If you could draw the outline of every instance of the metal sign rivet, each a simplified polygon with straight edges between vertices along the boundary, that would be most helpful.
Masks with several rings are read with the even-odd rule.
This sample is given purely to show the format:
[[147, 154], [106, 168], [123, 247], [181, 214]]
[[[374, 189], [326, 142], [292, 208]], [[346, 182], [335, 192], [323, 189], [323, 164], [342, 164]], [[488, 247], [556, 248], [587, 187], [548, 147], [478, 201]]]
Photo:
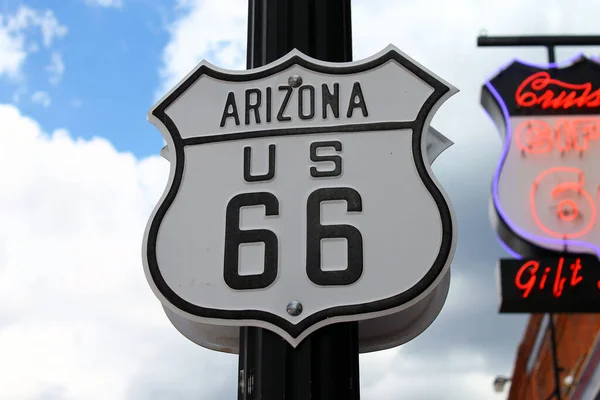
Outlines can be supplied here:
[[301, 314], [303, 309], [301, 303], [297, 301], [292, 301], [287, 305], [286, 310], [289, 314], [293, 316], [297, 316]]
[[288, 83], [292, 88], [296, 88], [302, 85], [302, 77], [298, 75], [291, 75], [288, 79]]

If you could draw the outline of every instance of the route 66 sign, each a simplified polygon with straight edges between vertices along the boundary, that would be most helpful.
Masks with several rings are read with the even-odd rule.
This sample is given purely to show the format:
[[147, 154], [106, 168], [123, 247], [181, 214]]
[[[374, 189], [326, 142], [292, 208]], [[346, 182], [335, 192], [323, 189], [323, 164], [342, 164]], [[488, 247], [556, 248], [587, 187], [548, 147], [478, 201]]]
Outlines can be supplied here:
[[[456, 238], [456, 225], [451, 205], [429, 167], [437, 154], [429, 133], [429, 123], [436, 109], [457, 90], [391, 46], [375, 56], [355, 63], [329, 63], [312, 59], [295, 50], [272, 64], [250, 71], [225, 71], [203, 62], [152, 108], [148, 119], [161, 131], [167, 143], [164, 155], [171, 162], [168, 186], [149, 220], [144, 240], [143, 257], [147, 279], [175, 327], [197, 344], [220, 351], [237, 352], [238, 326], [256, 326], [273, 330], [295, 347], [315, 329], [337, 322], [360, 321], [361, 352], [395, 346], [416, 337], [435, 319], [446, 299]], [[444, 137], [436, 133], [433, 138], [444, 148]]]
[[600, 63], [581, 56], [560, 67], [555, 65], [537, 66], [515, 61], [505, 68], [484, 85], [482, 93], [482, 105], [490, 114], [504, 137], [504, 149], [493, 180], [492, 191], [494, 211], [492, 215], [499, 237], [511, 251], [525, 257], [559, 256], [561, 252], [600, 254], [600, 226], [597, 222], [597, 212], [600, 190], [600, 171], [597, 160], [600, 156]]

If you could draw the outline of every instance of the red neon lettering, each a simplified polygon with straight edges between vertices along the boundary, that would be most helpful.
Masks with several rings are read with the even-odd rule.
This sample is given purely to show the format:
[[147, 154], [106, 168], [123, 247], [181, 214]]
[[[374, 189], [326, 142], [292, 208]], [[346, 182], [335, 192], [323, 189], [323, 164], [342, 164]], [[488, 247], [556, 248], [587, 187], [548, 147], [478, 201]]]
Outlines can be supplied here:
[[[581, 84], [571, 84], [555, 79], [551, 78], [549, 72], [541, 71], [531, 75], [522, 82], [517, 89], [515, 95], [516, 102], [518, 106], [526, 108], [533, 107], [539, 105], [542, 109], [546, 109], [550, 108], [555, 109], [568, 109], [573, 107], [580, 108], [594, 108], [600, 106], [600, 88], [592, 92], [592, 83], [589, 82]], [[548, 87], [553, 86], [563, 90], [555, 92]]]
[[600, 139], [600, 118], [583, 117], [572, 119], [564, 118], [557, 120], [553, 127], [546, 121], [539, 119], [533, 119], [527, 120], [518, 125], [515, 131], [515, 141], [520, 150], [528, 154], [544, 154], [549, 153], [556, 149], [561, 152], [575, 151], [582, 152], [587, 150], [591, 140]]
[[572, 271], [572, 275], [571, 277], [570, 284], [573, 288], [575, 286], [583, 280], [583, 277], [579, 276], [578, 277], [578, 273], [581, 269], [582, 267], [579, 257], [570, 267]]
[[544, 121], [540, 120], [530, 120], [522, 122], [516, 129], [515, 134], [516, 142], [519, 148], [523, 151], [530, 154], [542, 154], [551, 152], [554, 145], [553, 131], [550, 125]]
[[[540, 174], [533, 184], [530, 193], [530, 209], [534, 220], [537, 226], [548, 235], [555, 237], [566, 239], [571, 239], [579, 237], [589, 232], [595, 223], [596, 217], [596, 207], [592, 196], [583, 188], [584, 182], [584, 175], [582, 171], [576, 168], [568, 167], [555, 167], [547, 170]], [[568, 173], [575, 176], [573, 180], [553, 185], [553, 187], [549, 194], [551, 199], [557, 203], [553, 205], [556, 209], [556, 218], [564, 222], [575, 222], [583, 217], [581, 200], [585, 199], [589, 208], [590, 212], [586, 217], [589, 218], [589, 222], [582, 228], [574, 232], [569, 233], [559, 232], [552, 229], [542, 222], [538, 213], [538, 208], [537, 199], [544, 196], [544, 194], [538, 195], [538, 189], [542, 182], [547, 182], [554, 177], [555, 173]], [[573, 198], [565, 199], [558, 198], [569, 195]]]
[[558, 298], [562, 295], [564, 286], [566, 279], [561, 277], [563, 265], [564, 263], [564, 259], [562, 256], [559, 260], [559, 262], [555, 278], [555, 280], [553, 288], [553, 292], [554, 296]]
[[541, 278], [539, 287], [542, 291], [544, 289], [547, 278], [548, 275], [552, 268], [548, 267], [544, 270], [544, 273]]
[[[525, 291], [522, 295], [523, 298], [527, 298], [532, 290], [536, 280], [536, 273], [539, 267], [539, 262], [531, 260], [525, 263], [518, 271], [515, 278], [515, 283], [516, 287]], [[521, 283], [521, 278], [524, 272], [529, 272], [530, 276], [529, 280], [525, 283]]]
[[[554, 270], [554, 281], [551, 289], [553, 296], [558, 299], [564, 294], [564, 289], [567, 282], [569, 287], [574, 287], [583, 281], [583, 276], [579, 275], [582, 268], [581, 259], [577, 258], [570, 266], [571, 272], [569, 281], [567, 277], [563, 277], [564, 257], [560, 257], [555, 268], [549, 267], [544, 268], [539, 285], [536, 286], [537, 275], [540, 265], [540, 261], [536, 260], [529, 260], [520, 267], [515, 277], [515, 286], [522, 291], [522, 298], [528, 298], [534, 289], [543, 292], [546, 287], [546, 281], [549, 274]], [[524, 273], [529, 273], [529, 278], [524, 282]], [[600, 281], [598, 281], [597, 286], [600, 290]]]

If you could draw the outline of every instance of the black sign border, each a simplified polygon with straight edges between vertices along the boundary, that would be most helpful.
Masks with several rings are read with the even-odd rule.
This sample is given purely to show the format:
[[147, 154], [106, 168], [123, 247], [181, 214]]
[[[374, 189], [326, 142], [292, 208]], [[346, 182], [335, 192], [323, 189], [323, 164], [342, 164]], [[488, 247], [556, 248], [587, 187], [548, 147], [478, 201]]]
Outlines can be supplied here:
[[[292, 56], [283, 62], [262, 70], [240, 74], [232, 74], [214, 70], [205, 64], [201, 65], [171, 93], [150, 112], [165, 126], [173, 141], [176, 165], [172, 183], [167, 194], [156, 211], [149, 228], [146, 252], [149, 271], [155, 285], [160, 292], [172, 305], [189, 314], [204, 318], [227, 320], [255, 320], [267, 322], [281, 328], [295, 339], [310, 327], [328, 318], [377, 312], [397, 307], [409, 302], [425, 292], [442, 273], [450, 255], [453, 239], [453, 220], [449, 205], [427, 171], [422, 152], [422, 138], [426, 120], [437, 103], [451, 88], [403, 56], [393, 48], [379, 57], [363, 63], [347, 66], [332, 66], [316, 64], [306, 59], [300, 54]], [[353, 305], [333, 307], [310, 315], [295, 325], [276, 315], [258, 310], [223, 310], [197, 306], [179, 297], [167, 284], [161, 274], [156, 255], [156, 244], [159, 228], [166, 213], [176, 197], [183, 176], [185, 163], [184, 142], [176, 126], [165, 110], [193, 84], [204, 75], [224, 81], [233, 82], [244, 82], [264, 78], [283, 71], [294, 65], [298, 65], [314, 72], [335, 75], [344, 75], [364, 72], [378, 67], [389, 61], [395, 61], [434, 89], [412, 123], [400, 123], [408, 128], [412, 128], [412, 146], [414, 162], [419, 175], [435, 202], [440, 212], [442, 227], [442, 238], [439, 252], [432, 266], [422, 279], [409, 289], [395, 296], [383, 300]], [[344, 126], [338, 126], [337, 131], [344, 132]]]

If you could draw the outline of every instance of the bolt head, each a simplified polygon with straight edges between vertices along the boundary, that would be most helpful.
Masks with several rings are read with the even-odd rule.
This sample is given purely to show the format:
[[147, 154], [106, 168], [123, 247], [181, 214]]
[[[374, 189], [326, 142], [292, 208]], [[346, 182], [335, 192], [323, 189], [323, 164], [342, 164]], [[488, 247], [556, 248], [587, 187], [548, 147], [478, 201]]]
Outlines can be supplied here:
[[301, 303], [297, 301], [292, 301], [287, 305], [286, 310], [289, 314], [293, 316], [297, 316], [301, 314], [303, 308]]
[[288, 83], [292, 88], [296, 88], [302, 85], [302, 77], [298, 75], [293, 75], [288, 78]]
[[566, 386], [570, 386], [572, 385], [574, 381], [574, 377], [571, 375], [564, 377], [564, 383]]

